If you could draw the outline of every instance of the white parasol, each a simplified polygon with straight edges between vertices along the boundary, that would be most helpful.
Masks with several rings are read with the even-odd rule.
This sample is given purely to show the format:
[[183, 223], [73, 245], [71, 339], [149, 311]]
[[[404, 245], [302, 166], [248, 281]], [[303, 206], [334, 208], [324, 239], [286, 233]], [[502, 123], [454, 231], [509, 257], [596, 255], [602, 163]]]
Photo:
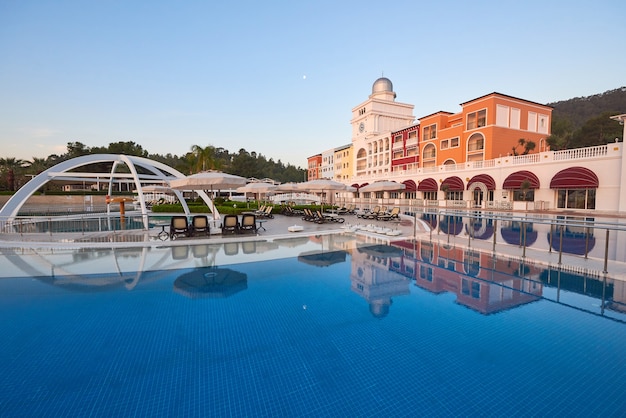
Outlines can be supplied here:
[[[237, 192], [244, 193], [255, 193], [255, 195], [264, 193], [266, 194], [275, 190], [277, 186], [271, 183], [263, 182], [252, 182], [237, 188]], [[258, 195], [257, 198], [258, 201]]]
[[170, 188], [177, 190], [210, 190], [217, 189], [221, 190], [228, 189], [234, 189], [238, 187], [246, 185], [248, 179], [238, 176], [217, 171], [204, 171], [188, 176], [170, 181]]
[[[227, 189], [233, 189], [245, 185], [247, 181], [246, 178], [217, 171], [204, 171], [188, 176], [170, 181], [170, 187], [175, 190], [202, 190], [200, 191], [211, 190], [211, 195], [214, 189], [222, 190]], [[212, 201], [213, 196], [211, 196], [211, 202], [210, 209], [215, 220], [218, 216], [217, 210]]]
[[404, 190], [406, 187], [406, 185], [392, 181], [377, 181], [367, 185], [360, 188], [358, 192], [370, 192], [391, 191], [395, 191]]
[[[302, 190], [316, 192], [322, 192], [322, 194], [328, 191], [353, 191], [354, 189], [342, 183], [327, 179], [317, 179], [301, 183], [297, 186]], [[332, 194], [331, 196], [330, 202], [332, 205]]]

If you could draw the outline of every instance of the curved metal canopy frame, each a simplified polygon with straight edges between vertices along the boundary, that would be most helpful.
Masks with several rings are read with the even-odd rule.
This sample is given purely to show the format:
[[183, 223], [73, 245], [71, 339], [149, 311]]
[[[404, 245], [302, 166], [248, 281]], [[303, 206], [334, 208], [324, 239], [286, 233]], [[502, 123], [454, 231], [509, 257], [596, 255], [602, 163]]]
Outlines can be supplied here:
[[[32, 179], [12, 196], [0, 210], [0, 218], [10, 221], [16, 217], [20, 209], [34, 192], [50, 181], [82, 178], [109, 179], [109, 195], [111, 195], [114, 178], [131, 178], [137, 190], [144, 226], [147, 230], [148, 224], [147, 208], [142, 188], [143, 184], [166, 183], [175, 178], [185, 178], [184, 174], [162, 163], [142, 157], [112, 154], [94, 154], [79, 157], [62, 162], [44, 171]], [[71, 170], [95, 163], [109, 163], [113, 163], [110, 173], [72, 172]], [[208, 206], [214, 214], [214, 219], [219, 219], [219, 214], [210, 197], [203, 191], [195, 191]], [[181, 191], [172, 190], [182, 205], [186, 215], [191, 215]], [[129, 169], [131, 173], [115, 173], [118, 164], [125, 164]], [[152, 174], [141, 174], [137, 172], [136, 166], [144, 168]], [[106, 211], [109, 213], [109, 206]]]

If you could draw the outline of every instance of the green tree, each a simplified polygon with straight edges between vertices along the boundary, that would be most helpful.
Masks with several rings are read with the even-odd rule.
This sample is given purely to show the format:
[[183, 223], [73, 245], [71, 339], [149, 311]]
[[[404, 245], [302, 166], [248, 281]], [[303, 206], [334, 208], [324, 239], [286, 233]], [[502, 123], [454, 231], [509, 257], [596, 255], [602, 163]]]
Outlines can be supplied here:
[[67, 152], [64, 159], [68, 159], [75, 158], [81, 156], [90, 154], [90, 149], [84, 144], [80, 142], [67, 142]]
[[616, 138], [623, 141], [623, 126], [617, 121], [610, 118], [610, 117], [620, 112], [605, 112], [600, 115], [590, 119], [577, 131], [573, 134], [573, 148], [584, 147], [599, 145], [603, 145], [614, 142]]
[[213, 169], [217, 169], [217, 165], [215, 159], [215, 147], [211, 146], [211, 145], [204, 147], [197, 145], [192, 145], [191, 150], [194, 160], [195, 160], [193, 166], [195, 168], [196, 172], [209, 170]]
[[107, 147], [93, 148], [89, 152], [93, 154], [98, 153], [120, 154], [129, 155], [143, 157], [147, 157], [148, 153], [142, 146], [132, 141], [117, 141], [119, 142], [110, 143]]
[[[514, 156], [521, 155], [526, 155], [528, 154], [536, 148], [536, 145], [534, 141], [523, 139], [525, 138], [520, 138], [518, 141], [518, 145], [514, 147], [512, 147], [512, 151]], [[518, 147], [522, 146], [522, 150], [521, 154], [518, 153], [517, 148]]]
[[14, 158], [0, 158], [0, 170], [2, 174], [3, 179], [6, 185], [7, 190], [12, 191], [16, 191], [16, 176], [20, 174], [22, 169], [26, 166], [27, 162], [23, 160]]

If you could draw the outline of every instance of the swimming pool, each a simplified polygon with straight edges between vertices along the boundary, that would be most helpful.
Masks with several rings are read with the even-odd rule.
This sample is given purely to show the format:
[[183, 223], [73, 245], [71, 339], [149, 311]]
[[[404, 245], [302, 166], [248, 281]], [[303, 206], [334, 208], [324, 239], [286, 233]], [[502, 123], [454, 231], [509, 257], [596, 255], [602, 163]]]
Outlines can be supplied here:
[[0, 416], [181, 416], [293, 416], [538, 415], [619, 416], [625, 409], [626, 290], [623, 281], [557, 270], [525, 260], [429, 241], [400, 240], [389, 243], [342, 235], [249, 242], [165, 247], [66, 249], [3, 252], [6, 268], [0, 283], [0, 357], [2, 364]]

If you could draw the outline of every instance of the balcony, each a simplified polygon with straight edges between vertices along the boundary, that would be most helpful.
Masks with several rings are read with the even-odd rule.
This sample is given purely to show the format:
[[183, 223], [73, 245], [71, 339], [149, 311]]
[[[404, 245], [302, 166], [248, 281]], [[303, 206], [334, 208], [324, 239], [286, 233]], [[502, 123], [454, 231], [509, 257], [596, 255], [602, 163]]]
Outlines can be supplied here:
[[[552, 164], [556, 161], [570, 161], [584, 164], [584, 160], [603, 158], [612, 156], [621, 157], [623, 143], [613, 144], [558, 151], [550, 151], [520, 156], [505, 156], [489, 160], [477, 160], [451, 165], [429, 166], [427, 156], [423, 156], [422, 167], [403, 170], [397, 170], [382, 174], [367, 174], [363, 172], [357, 172], [358, 181], [373, 181], [383, 179], [402, 181], [408, 176], [419, 179], [420, 174], [427, 178], [434, 173], [447, 173], [467, 171], [480, 171], [488, 174], [490, 170], [498, 169], [508, 166], [520, 167], [526, 164], [531, 171], [534, 165]], [[469, 176], [476, 173], [468, 173]]]

